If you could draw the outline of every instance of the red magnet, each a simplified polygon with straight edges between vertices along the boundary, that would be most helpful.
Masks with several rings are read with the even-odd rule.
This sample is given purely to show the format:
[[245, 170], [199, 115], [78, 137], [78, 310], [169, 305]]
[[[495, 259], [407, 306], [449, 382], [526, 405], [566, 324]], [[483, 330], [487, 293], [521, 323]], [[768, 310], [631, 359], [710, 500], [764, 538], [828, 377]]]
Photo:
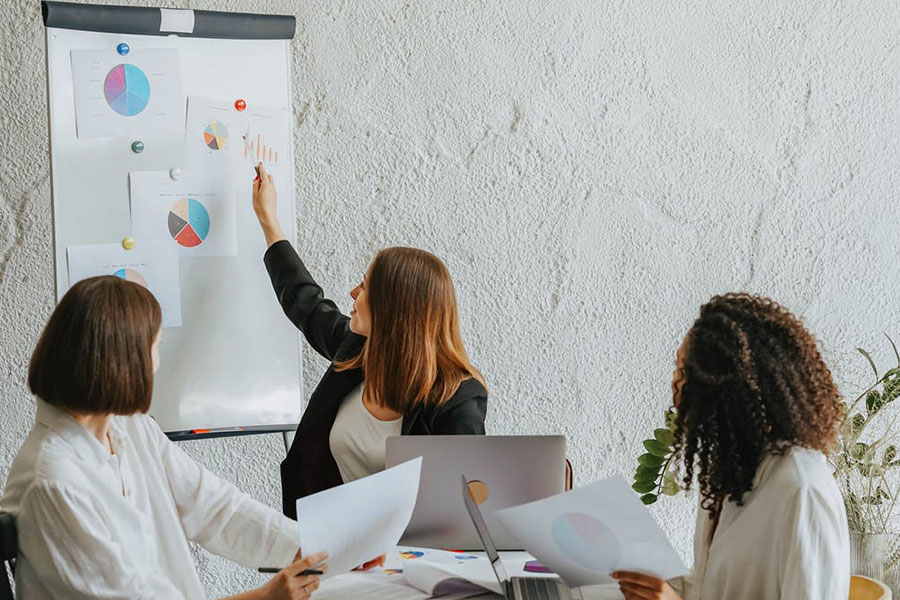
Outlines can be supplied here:
[[239, 100], [236, 100], [234, 105], [237, 111], [242, 111], [246, 109], [246, 104], [245, 100], [241, 99], [237, 99]]

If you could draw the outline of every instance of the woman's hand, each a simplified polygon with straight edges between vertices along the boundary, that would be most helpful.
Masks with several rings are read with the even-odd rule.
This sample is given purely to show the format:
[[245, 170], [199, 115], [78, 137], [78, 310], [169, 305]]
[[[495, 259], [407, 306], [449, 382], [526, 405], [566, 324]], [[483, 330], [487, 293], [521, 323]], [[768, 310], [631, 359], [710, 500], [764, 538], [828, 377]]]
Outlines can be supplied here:
[[617, 571], [610, 575], [619, 582], [620, 589], [626, 600], [681, 600], [681, 598], [667, 582], [645, 574], [623, 571]]
[[277, 242], [285, 239], [277, 216], [277, 191], [272, 177], [265, 169], [262, 163], [258, 163], [257, 168], [259, 174], [253, 183], [253, 192], [252, 197], [254, 210], [266, 238], [267, 247]]
[[304, 576], [298, 575], [305, 569], [315, 568], [323, 571], [327, 570], [327, 565], [320, 565], [327, 557], [327, 553], [321, 552], [316, 554], [297, 560], [287, 567], [278, 572], [267, 584], [260, 589], [260, 598], [267, 600], [302, 600], [308, 598], [319, 588], [320, 575]]
[[376, 558], [366, 562], [361, 566], [353, 569], [357, 571], [362, 570], [367, 570], [375, 567], [379, 567], [383, 566], [386, 562], [386, 555], [383, 554]]

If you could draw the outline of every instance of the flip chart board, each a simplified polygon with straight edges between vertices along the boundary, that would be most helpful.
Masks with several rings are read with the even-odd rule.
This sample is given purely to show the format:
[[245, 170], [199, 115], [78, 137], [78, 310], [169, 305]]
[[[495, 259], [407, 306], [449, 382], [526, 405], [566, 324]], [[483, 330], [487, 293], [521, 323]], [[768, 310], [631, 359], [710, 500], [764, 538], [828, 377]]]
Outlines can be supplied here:
[[147, 286], [161, 302], [163, 313], [161, 359], [150, 412], [169, 435], [176, 439], [295, 429], [301, 413], [302, 384], [298, 334], [281, 312], [263, 265], [265, 242], [251, 208], [251, 189], [255, 163], [264, 162], [278, 183], [280, 218], [289, 239], [294, 239], [294, 182], [291, 125], [290, 44], [295, 28], [295, 17], [149, 8], [42, 2], [46, 38], [56, 285], [58, 300], [78, 278], [109, 273]]

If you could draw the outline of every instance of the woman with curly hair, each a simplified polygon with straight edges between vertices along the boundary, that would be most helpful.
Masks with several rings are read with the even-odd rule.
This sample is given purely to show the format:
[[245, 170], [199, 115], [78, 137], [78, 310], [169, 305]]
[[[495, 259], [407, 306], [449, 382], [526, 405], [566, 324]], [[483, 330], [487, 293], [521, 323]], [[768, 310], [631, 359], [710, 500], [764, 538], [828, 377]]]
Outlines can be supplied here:
[[[675, 452], [684, 468], [683, 482], [688, 489], [696, 481], [701, 495], [694, 542], [695, 561], [692, 575], [682, 583], [687, 600], [847, 600], [849, 589], [849, 541], [844, 504], [825, 457], [835, 439], [843, 413], [839, 393], [811, 335], [791, 313], [771, 300], [742, 293], [714, 297], [702, 310], [678, 351], [672, 387], [677, 414]], [[626, 600], [673, 600], [682, 598], [671, 584], [647, 575], [629, 572], [614, 572]]]

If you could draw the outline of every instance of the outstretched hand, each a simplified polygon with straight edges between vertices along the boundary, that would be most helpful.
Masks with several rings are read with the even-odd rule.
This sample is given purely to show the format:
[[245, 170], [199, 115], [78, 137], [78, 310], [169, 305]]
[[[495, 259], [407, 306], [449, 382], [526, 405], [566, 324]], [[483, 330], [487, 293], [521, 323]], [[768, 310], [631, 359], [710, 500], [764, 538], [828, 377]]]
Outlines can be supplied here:
[[266, 170], [261, 161], [257, 166], [258, 176], [253, 180], [252, 197], [254, 211], [266, 238], [267, 247], [285, 238], [278, 219], [277, 206], [277, 192], [273, 178]]

